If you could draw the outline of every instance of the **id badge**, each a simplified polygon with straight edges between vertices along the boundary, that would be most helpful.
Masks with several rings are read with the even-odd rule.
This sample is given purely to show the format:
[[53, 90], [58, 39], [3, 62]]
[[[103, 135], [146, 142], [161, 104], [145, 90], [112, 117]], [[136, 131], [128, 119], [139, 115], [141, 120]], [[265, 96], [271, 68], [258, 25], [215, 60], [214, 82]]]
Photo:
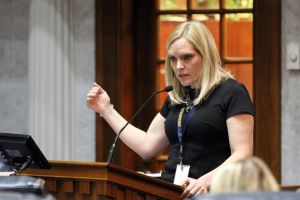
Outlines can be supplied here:
[[190, 165], [183, 165], [177, 164], [175, 176], [174, 181], [173, 183], [177, 185], [181, 185], [186, 178], [188, 178], [189, 171], [190, 169]]

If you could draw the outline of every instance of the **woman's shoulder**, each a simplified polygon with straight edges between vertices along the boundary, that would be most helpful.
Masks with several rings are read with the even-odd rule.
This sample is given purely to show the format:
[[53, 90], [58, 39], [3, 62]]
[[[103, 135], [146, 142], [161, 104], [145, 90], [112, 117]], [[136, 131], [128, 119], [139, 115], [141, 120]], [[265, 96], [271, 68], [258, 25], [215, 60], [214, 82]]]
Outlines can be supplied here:
[[247, 92], [247, 90], [245, 86], [243, 84], [232, 78], [230, 78], [222, 82], [220, 86], [221, 90], [225, 92], [234, 91], [238, 91]]
[[236, 80], [232, 78], [230, 78], [226, 79], [226, 80], [222, 82], [221, 86], [225, 87], [226, 88], [237, 87], [243, 85], [241, 83]]
[[254, 115], [254, 110], [250, 95], [245, 86], [241, 83], [233, 79], [227, 79], [222, 85], [223, 90], [222, 91], [222, 97], [224, 108], [226, 114], [226, 118], [228, 118], [234, 115], [242, 113], [247, 113], [253, 115]]
[[165, 118], [166, 118], [171, 109], [171, 101], [169, 96], [168, 96], [165, 101], [160, 110], [160, 114]]
[[237, 95], [240, 96], [240, 95], [244, 96], [249, 97], [249, 93], [245, 86], [243, 84], [232, 78], [228, 78], [220, 83], [212, 93], [211, 97], [213, 98], [217, 97], [223, 99], [227, 99]]

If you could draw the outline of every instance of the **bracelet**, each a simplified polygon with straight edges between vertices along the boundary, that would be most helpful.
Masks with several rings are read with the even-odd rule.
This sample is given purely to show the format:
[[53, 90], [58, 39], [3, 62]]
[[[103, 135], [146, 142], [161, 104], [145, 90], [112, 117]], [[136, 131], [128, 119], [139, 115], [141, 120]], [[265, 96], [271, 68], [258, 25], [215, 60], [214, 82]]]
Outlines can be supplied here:
[[114, 106], [115, 105], [111, 104], [110, 105], [104, 112], [100, 113], [99, 113], [101, 117], [105, 117], [106, 114], [110, 112], [111, 112], [114, 107]]

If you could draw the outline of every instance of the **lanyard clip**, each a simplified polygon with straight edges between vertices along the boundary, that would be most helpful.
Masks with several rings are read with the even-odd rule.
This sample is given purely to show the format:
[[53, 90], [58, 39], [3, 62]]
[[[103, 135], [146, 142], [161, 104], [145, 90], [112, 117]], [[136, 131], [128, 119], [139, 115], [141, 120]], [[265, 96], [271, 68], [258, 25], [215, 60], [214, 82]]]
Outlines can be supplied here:
[[183, 145], [180, 145], [179, 159], [179, 163], [182, 169], [183, 167]]
[[182, 163], [183, 159], [183, 155], [182, 157], [183, 151], [183, 145], [181, 144], [180, 146], [179, 159], [180, 166], [183, 166], [183, 161]]
[[179, 164], [181, 168], [182, 170], [183, 168], [183, 157], [181, 156], [179, 156]]

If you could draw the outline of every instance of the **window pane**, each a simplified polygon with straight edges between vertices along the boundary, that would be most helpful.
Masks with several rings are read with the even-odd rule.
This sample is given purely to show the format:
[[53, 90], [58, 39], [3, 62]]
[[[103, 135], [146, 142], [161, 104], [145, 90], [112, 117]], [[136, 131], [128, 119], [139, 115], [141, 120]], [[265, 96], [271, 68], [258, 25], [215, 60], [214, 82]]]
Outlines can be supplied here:
[[253, 8], [253, 1], [255, 0], [225, 0], [225, 8], [230, 9], [238, 9]]
[[[157, 65], [156, 76], [156, 86], [157, 90], [160, 90], [164, 88], [165, 86], [164, 71], [164, 64], [159, 64]], [[159, 94], [156, 96], [156, 110], [160, 110], [160, 109], [164, 102], [167, 96], [167, 94], [168, 93], [164, 92]]]
[[186, 5], [186, 0], [159, 0], [159, 9], [162, 10], [186, 10], [187, 6]]
[[233, 74], [234, 78], [241, 83], [244, 84], [248, 91], [253, 102], [253, 65], [251, 64], [228, 64], [224, 66], [226, 67], [225, 68]]
[[187, 20], [187, 19], [186, 15], [160, 15], [159, 19], [158, 34], [158, 42], [159, 40], [158, 47], [158, 55], [160, 59], [165, 59], [166, 55], [166, 43], [168, 38], [170, 34], [175, 28], [178, 25], [183, 22]]
[[200, 10], [215, 9], [219, 9], [219, 2], [221, 1], [217, 0], [191, 0], [191, 5], [192, 9], [196, 10]]
[[251, 59], [252, 58], [253, 46], [253, 23], [252, 14], [244, 13], [239, 13], [237, 14], [228, 14], [225, 16], [224, 31], [224, 56], [227, 58], [233, 57], [236, 58], [247, 58]]
[[218, 14], [196, 14], [191, 16], [193, 20], [198, 20], [204, 23], [208, 28], [212, 34], [216, 43], [216, 44], [219, 50], [219, 43], [220, 36], [219, 38], [220, 29], [219, 31], [220, 25], [220, 15]]

